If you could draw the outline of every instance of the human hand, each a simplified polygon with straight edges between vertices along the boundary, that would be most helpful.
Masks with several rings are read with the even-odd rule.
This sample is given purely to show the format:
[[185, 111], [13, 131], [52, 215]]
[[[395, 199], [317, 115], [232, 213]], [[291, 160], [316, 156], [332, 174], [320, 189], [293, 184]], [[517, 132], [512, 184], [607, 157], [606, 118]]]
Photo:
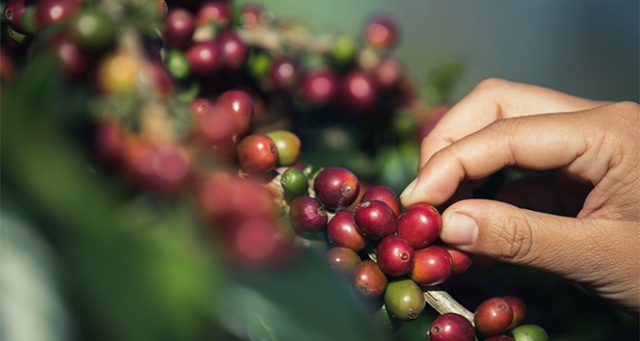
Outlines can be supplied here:
[[[570, 178], [590, 184], [590, 191], [579, 207], [576, 217], [567, 217], [519, 207], [502, 201], [470, 199], [455, 202], [443, 212], [442, 240], [463, 250], [502, 261], [540, 269], [579, 283], [622, 308], [638, 314], [640, 306], [640, 105], [631, 102], [611, 103], [586, 100], [544, 88], [494, 79], [483, 82], [449, 111], [422, 143], [420, 162], [421, 168], [416, 179], [407, 187], [400, 197], [405, 208], [420, 202], [441, 205], [453, 196], [462, 180], [482, 179], [507, 166], [516, 166], [533, 170], [559, 170]], [[536, 186], [533, 192], [530, 187], [521, 187], [519, 194], [530, 194], [532, 207], [536, 208], [535, 198], [544, 203], [559, 202], [563, 197], [555, 186]]]

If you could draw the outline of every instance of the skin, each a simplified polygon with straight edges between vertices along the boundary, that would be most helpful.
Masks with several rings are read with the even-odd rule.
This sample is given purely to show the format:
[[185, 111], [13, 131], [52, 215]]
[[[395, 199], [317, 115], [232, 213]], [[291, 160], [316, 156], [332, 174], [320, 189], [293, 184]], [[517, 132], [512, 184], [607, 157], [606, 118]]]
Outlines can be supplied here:
[[[536, 268], [579, 283], [624, 310], [638, 315], [640, 304], [640, 105], [632, 102], [613, 103], [588, 100], [540, 87], [495, 79], [490, 79], [482, 82], [450, 110], [422, 142], [418, 177], [402, 192], [401, 201], [405, 207], [421, 202], [448, 207], [443, 213], [442, 240], [463, 250], [500, 261]], [[506, 186], [494, 200], [470, 198], [470, 190], [483, 179], [506, 166], [534, 170], [533, 174]]]

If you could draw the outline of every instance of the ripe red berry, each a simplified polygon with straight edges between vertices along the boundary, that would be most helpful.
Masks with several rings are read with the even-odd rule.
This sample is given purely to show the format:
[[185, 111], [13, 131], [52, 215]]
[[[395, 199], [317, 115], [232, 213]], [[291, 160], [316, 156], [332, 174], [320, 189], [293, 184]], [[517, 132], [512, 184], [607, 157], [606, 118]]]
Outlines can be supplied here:
[[10, 28], [16, 31], [24, 34], [27, 33], [23, 27], [21, 21], [22, 15], [29, 4], [29, 0], [10, 0], [6, 5], [4, 12], [5, 21]]
[[436, 208], [428, 204], [421, 203], [411, 206], [403, 211], [398, 218], [398, 234], [410, 242], [415, 249], [423, 248], [431, 244], [438, 238], [442, 228], [442, 218]]
[[219, 45], [215, 42], [211, 41], [205, 41], [203, 42], [195, 43], [187, 49], [186, 54], [187, 59], [189, 62], [191, 73], [198, 77], [207, 77], [219, 70], [222, 64], [222, 52]]
[[320, 69], [309, 72], [303, 79], [301, 89], [301, 93], [302, 97], [307, 103], [318, 106], [322, 106], [330, 104], [334, 101], [338, 91], [338, 79], [334, 72], [329, 69]]
[[248, 53], [248, 49], [246, 45], [234, 31], [225, 31], [219, 35], [216, 39], [221, 49], [223, 57], [223, 66], [230, 70], [240, 70], [245, 64]]
[[378, 91], [377, 86], [372, 77], [367, 73], [361, 70], [355, 70], [346, 75], [342, 82], [342, 87], [341, 92], [344, 103], [348, 108], [358, 111], [366, 111], [373, 108], [377, 102], [378, 98]]
[[251, 96], [244, 91], [236, 90], [229, 90], [224, 92], [215, 100], [215, 105], [227, 111], [235, 120], [237, 125], [237, 129], [236, 133], [240, 135], [244, 134], [249, 130], [254, 114], [253, 102]]
[[197, 14], [197, 18], [196, 22], [198, 27], [210, 24], [221, 26], [225, 26], [229, 21], [231, 14], [230, 1], [219, 1], [213, 0], [211, 1], [207, 1], [202, 3], [199, 8]]
[[267, 136], [263, 134], [253, 134], [246, 137], [239, 142], [237, 146], [238, 162], [239, 160], [240, 167], [245, 173], [254, 174], [265, 173], [275, 168], [278, 158], [277, 148], [274, 142]]
[[445, 313], [436, 317], [431, 324], [429, 331], [429, 340], [434, 341], [473, 341], [475, 338], [475, 331], [471, 322], [459, 314], [453, 313]]
[[357, 199], [360, 189], [360, 184], [358, 178], [349, 170], [339, 167], [327, 167], [319, 172], [313, 180], [313, 187], [317, 198], [325, 207], [328, 210], [334, 211], [343, 209], [349, 206]]
[[82, 8], [83, 4], [81, 0], [42, 0], [37, 3], [35, 14], [36, 21], [38, 28], [42, 29], [52, 24], [62, 22], [70, 18], [78, 11]]
[[379, 88], [383, 90], [388, 91], [393, 89], [398, 86], [404, 74], [404, 67], [401, 62], [397, 59], [392, 57], [387, 57], [380, 62], [373, 71], [374, 78]]
[[377, 200], [373, 200], [360, 203], [355, 210], [354, 216], [357, 228], [366, 238], [373, 240], [379, 240], [389, 235], [396, 233], [397, 229], [397, 218], [391, 208], [384, 202]]
[[441, 246], [446, 249], [449, 253], [452, 260], [453, 274], [459, 274], [464, 272], [470, 267], [472, 263], [472, 259], [470, 254], [466, 252], [445, 244], [439, 246]]
[[233, 229], [228, 230], [229, 234], [223, 239], [223, 246], [227, 253], [228, 258], [234, 263], [247, 268], [256, 269], [261, 269], [279, 264], [284, 261], [289, 254], [289, 240], [281, 238], [278, 224], [271, 219], [259, 218], [253, 218], [251, 219], [246, 219]]
[[162, 34], [165, 44], [168, 48], [185, 49], [192, 44], [192, 37], [196, 26], [195, 19], [191, 13], [185, 9], [181, 8], [173, 8], [168, 13], [163, 24], [162, 30]]
[[349, 248], [355, 251], [360, 251], [364, 249], [366, 245], [366, 241], [363, 236], [358, 230], [355, 224], [354, 213], [351, 211], [340, 211], [330, 220], [327, 226], [327, 232], [329, 239], [333, 245], [345, 247]]
[[389, 235], [381, 240], [377, 248], [377, 261], [380, 268], [384, 273], [390, 276], [401, 276], [406, 274], [410, 271], [414, 261], [414, 251], [409, 242], [396, 235]]
[[507, 330], [513, 329], [522, 324], [525, 318], [526, 314], [526, 307], [523, 301], [517, 297], [513, 296], [506, 296], [502, 298], [505, 299], [510, 306], [513, 312], [513, 320], [507, 328]]
[[384, 202], [388, 204], [392, 209], [398, 217], [401, 213], [401, 205], [399, 199], [395, 193], [392, 189], [386, 186], [375, 186], [366, 190], [366, 191], [362, 197], [361, 202], [369, 201], [374, 200], [379, 200]]
[[453, 271], [452, 269], [451, 258], [446, 249], [436, 245], [432, 245], [425, 248], [415, 250], [413, 267], [409, 273], [409, 275], [414, 281], [420, 285], [436, 285], [444, 282], [451, 276]]
[[363, 36], [365, 43], [375, 48], [386, 49], [393, 47], [397, 43], [399, 32], [395, 21], [391, 18], [385, 15], [379, 14], [369, 19], [364, 28]]
[[285, 56], [279, 56], [272, 60], [268, 73], [271, 84], [277, 89], [289, 89], [296, 83], [298, 75], [298, 68], [296, 60], [292, 58]]
[[477, 308], [474, 315], [474, 323], [477, 330], [484, 336], [493, 336], [503, 334], [507, 329], [513, 320], [513, 311], [510, 305], [505, 299], [498, 297], [488, 299], [482, 302]]
[[353, 279], [353, 285], [357, 292], [367, 297], [378, 297], [382, 295], [387, 287], [388, 281], [387, 276], [382, 272], [377, 264], [371, 260], [364, 260], [358, 265], [354, 271], [352, 279]]
[[234, 140], [237, 130], [237, 124], [233, 117], [226, 111], [216, 106], [211, 106], [208, 100], [203, 99], [200, 101], [192, 103], [192, 111], [196, 116], [194, 121], [196, 136], [197, 140], [202, 146], [215, 153], [217, 156], [227, 160], [234, 158], [236, 154], [236, 144]]

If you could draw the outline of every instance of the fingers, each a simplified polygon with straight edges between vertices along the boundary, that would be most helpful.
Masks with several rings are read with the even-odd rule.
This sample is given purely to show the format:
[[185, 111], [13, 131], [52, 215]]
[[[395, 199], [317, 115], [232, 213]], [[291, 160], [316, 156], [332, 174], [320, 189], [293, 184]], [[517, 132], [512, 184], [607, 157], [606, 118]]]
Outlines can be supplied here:
[[579, 111], [600, 106], [605, 103], [583, 99], [545, 88], [497, 79], [489, 79], [482, 82], [457, 104], [449, 110], [430, 134], [423, 140], [420, 161], [421, 167], [436, 152], [461, 138], [485, 127], [496, 120], [538, 114]]
[[418, 202], [427, 202], [438, 206], [450, 197], [463, 179], [477, 179], [485, 177], [508, 165], [514, 165], [535, 170], [541, 170], [565, 167], [572, 175], [596, 184], [608, 170], [610, 155], [604, 155], [608, 152], [601, 149], [604, 130], [602, 126], [609, 124], [606, 118], [588, 113], [577, 113], [550, 114], [515, 118], [496, 121], [479, 131], [463, 138], [433, 155], [420, 171], [417, 177], [401, 195], [402, 204], [407, 207]]
[[[570, 280], [576, 281], [591, 288], [598, 288], [600, 295], [629, 310], [638, 311], [637, 299], [640, 295], [638, 291], [637, 281], [640, 277], [636, 256], [639, 252], [640, 236], [632, 222], [624, 223], [591, 219], [579, 219], [557, 216], [518, 208], [509, 204], [490, 200], [470, 199], [455, 203], [443, 212], [443, 229], [439, 238], [446, 243], [468, 252], [510, 263], [528, 266], [550, 272]], [[611, 274], [626, 274], [612, 279]]]

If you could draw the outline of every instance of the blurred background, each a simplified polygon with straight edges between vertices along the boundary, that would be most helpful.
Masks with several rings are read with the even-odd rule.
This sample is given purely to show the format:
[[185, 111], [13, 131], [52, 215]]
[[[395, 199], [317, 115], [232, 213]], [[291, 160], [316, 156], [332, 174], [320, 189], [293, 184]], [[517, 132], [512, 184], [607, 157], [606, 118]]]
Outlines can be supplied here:
[[[368, 306], [355, 296], [349, 283], [328, 267], [323, 256], [326, 240], [309, 238], [302, 241], [309, 251], [301, 255], [292, 266], [270, 271], [247, 272], [230, 265], [205, 230], [189, 198], [159, 198], [132, 187], [112, 171], [103, 169], [91, 153], [88, 141], [91, 106], [102, 105], [87, 84], [68, 82], [52, 60], [34, 59], [32, 66], [26, 57], [17, 64], [28, 65], [11, 84], [2, 82], [2, 164], [0, 233], [0, 340], [15, 341], [54, 340], [400, 340], [424, 340], [424, 332], [437, 313], [429, 308], [415, 321], [392, 327], [369, 315], [381, 305]], [[516, 1], [344, 0], [283, 0], [253, 1], [237, 0], [234, 4], [261, 4], [279, 19], [297, 19], [314, 33], [342, 33], [357, 37], [370, 16], [383, 12], [396, 20], [402, 36], [392, 54], [403, 61], [422, 99], [456, 102], [482, 80], [491, 77], [545, 86], [579, 96], [604, 100], [639, 100], [640, 5], [637, 1], [615, 0]], [[473, 269], [446, 282], [450, 294], [471, 310], [487, 297], [517, 295], [527, 304], [527, 323], [542, 325], [555, 340], [638, 340], [639, 319], [615, 309], [577, 285], [534, 270], [478, 261]], [[328, 118], [326, 130], [310, 132], [303, 141], [303, 156], [318, 166], [344, 166], [399, 193], [416, 173], [418, 142], [414, 135], [391, 139], [391, 144], [362, 153], [362, 141], [370, 142], [356, 124], [335, 128], [339, 115]], [[445, 98], [435, 98], [428, 85], [443, 66], [453, 80]], [[395, 130], [416, 132], [401, 120], [393, 122]], [[499, 178], [485, 188], [490, 194], [505, 178]], [[139, 5], [145, 0], [119, 1]], [[166, 1], [175, 7], [183, 1]]]
[[461, 59], [465, 69], [455, 87], [453, 98], [460, 99], [477, 83], [489, 76], [544, 86], [588, 98], [607, 100], [639, 100], [639, 1], [627, 0], [600, 1], [596, 0], [574, 0], [560, 1], [546, 0], [531, 2], [489, 0], [485, 1], [373, 0], [326, 0], [322, 1], [304, 0], [269, 0], [253, 2], [263, 4], [278, 16], [296, 18], [316, 32], [341, 32], [358, 36], [364, 22], [372, 15], [379, 12], [388, 13], [398, 21], [401, 32], [401, 40], [395, 52], [406, 64], [410, 72], [419, 80], [440, 63], [451, 58]]

